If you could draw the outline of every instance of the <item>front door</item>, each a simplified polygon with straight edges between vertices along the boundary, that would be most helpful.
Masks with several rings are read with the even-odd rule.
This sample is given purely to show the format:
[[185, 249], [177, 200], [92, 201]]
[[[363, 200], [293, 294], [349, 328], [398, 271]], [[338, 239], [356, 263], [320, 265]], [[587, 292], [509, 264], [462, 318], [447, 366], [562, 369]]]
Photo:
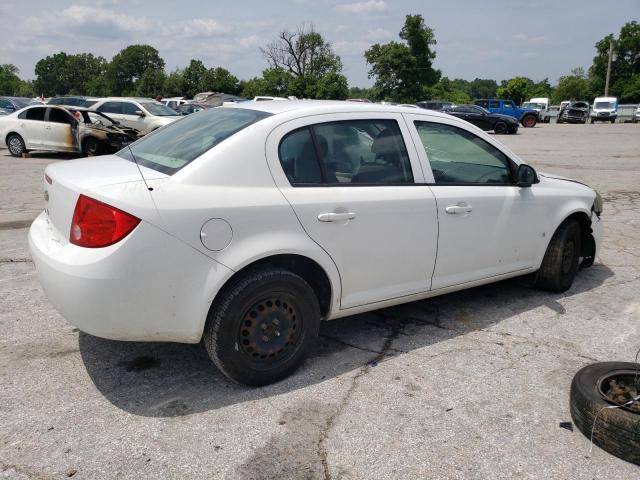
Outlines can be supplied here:
[[77, 131], [75, 127], [77, 123], [65, 110], [59, 108], [49, 107], [45, 123], [46, 134], [44, 147], [51, 150], [67, 152], [76, 152], [80, 151], [78, 144]]
[[431, 190], [426, 186], [415, 148], [409, 139], [406, 125], [400, 115], [366, 113], [354, 119], [352, 114], [337, 114], [318, 118], [310, 117], [286, 123], [273, 131], [267, 141], [268, 161], [276, 183], [291, 205], [306, 233], [331, 256], [339, 271], [342, 283], [341, 308], [345, 309], [427, 291], [435, 262], [437, 238], [436, 204]]
[[495, 146], [466, 129], [454, 124], [424, 121], [414, 116], [413, 121], [417, 138], [423, 145], [433, 177], [432, 189], [438, 204], [439, 237], [438, 242], [438, 256], [432, 282], [432, 290], [529, 269], [535, 265], [538, 249], [544, 233], [544, 203], [536, 200], [536, 185], [529, 188], [520, 188], [513, 183], [514, 165], [507, 156]]

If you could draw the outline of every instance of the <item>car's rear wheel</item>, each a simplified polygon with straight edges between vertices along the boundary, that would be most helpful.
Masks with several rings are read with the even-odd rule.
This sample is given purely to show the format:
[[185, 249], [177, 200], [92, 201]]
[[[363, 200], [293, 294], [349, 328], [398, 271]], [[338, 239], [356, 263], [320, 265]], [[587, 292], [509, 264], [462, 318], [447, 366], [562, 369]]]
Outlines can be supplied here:
[[96, 156], [102, 154], [102, 144], [96, 139], [92, 137], [89, 137], [84, 140], [82, 150], [85, 155], [90, 156]]
[[308, 283], [301, 277], [289, 271], [276, 268], [261, 268], [241, 275], [223, 290], [209, 312], [204, 334], [204, 342], [210, 357], [219, 369], [228, 377], [238, 382], [255, 386], [270, 384], [288, 376], [298, 367], [317, 340], [320, 321], [320, 309], [317, 297]]
[[591, 124], [594, 124], [595, 122], [594, 118], [593, 120], [592, 118], [590, 121]]
[[12, 156], [17, 157], [23, 156], [21, 155], [27, 152], [24, 141], [20, 135], [16, 134], [10, 134], [7, 139], [7, 146]]
[[534, 127], [537, 123], [536, 117], [533, 115], [525, 115], [522, 120], [522, 125], [526, 128], [530, 128]]
[[494, 126], [494, 132], [497, 134], [503, 134], [507, 133], [507, 127], [506, 123], [499, 121]]
[[575, 220], [569, 220], [560, 225], [554, 234], [549, 244], [537, 276], [536, 286], [541, 289], [558, 293], [568, 290], [572, 284], [579, 266], [580, 255], [582, 246], [582, 232], [579, 223]]

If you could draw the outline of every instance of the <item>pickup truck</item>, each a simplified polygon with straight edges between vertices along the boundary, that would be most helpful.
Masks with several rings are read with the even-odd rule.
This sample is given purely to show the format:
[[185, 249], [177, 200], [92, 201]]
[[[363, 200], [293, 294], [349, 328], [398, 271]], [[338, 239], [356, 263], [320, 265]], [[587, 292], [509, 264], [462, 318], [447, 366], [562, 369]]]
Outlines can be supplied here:
[[517, 119], [524, 127], [529, 128], [533, 127], [540, 121], [538, 112], [532, 109], [518, 107], [513, 101], [500, 99], [479, 99], [474, 100], [474, 104], [483, 107], [491, 112], [511, 116]]

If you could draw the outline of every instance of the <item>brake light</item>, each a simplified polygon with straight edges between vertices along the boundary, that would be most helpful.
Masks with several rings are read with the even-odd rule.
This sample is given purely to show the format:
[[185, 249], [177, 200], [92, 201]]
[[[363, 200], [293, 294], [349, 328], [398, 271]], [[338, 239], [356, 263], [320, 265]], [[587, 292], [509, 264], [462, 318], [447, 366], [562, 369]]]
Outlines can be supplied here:
[[128, 235], [139, 223], [140, 219], [109, 205], [84, 195], [80, 195], [75, 208], [72, 220], [70, 234], [70, 242], [81, 247], [94, 248], [105, 247], [118, 242]]

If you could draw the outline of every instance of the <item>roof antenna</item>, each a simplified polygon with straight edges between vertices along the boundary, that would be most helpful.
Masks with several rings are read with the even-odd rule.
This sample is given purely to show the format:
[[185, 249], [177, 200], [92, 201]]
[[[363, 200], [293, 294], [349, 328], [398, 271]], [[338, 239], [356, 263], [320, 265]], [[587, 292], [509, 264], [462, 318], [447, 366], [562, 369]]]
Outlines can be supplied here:
[[146, 180], [143, 174], [132, 150], [129, 143], [127, 143], [127, 146], [131, 155], [133, 160], [137, 167], [145, 185], [149, 191], [153, 191], [153, 187], [150, 187], [146, 181]]

